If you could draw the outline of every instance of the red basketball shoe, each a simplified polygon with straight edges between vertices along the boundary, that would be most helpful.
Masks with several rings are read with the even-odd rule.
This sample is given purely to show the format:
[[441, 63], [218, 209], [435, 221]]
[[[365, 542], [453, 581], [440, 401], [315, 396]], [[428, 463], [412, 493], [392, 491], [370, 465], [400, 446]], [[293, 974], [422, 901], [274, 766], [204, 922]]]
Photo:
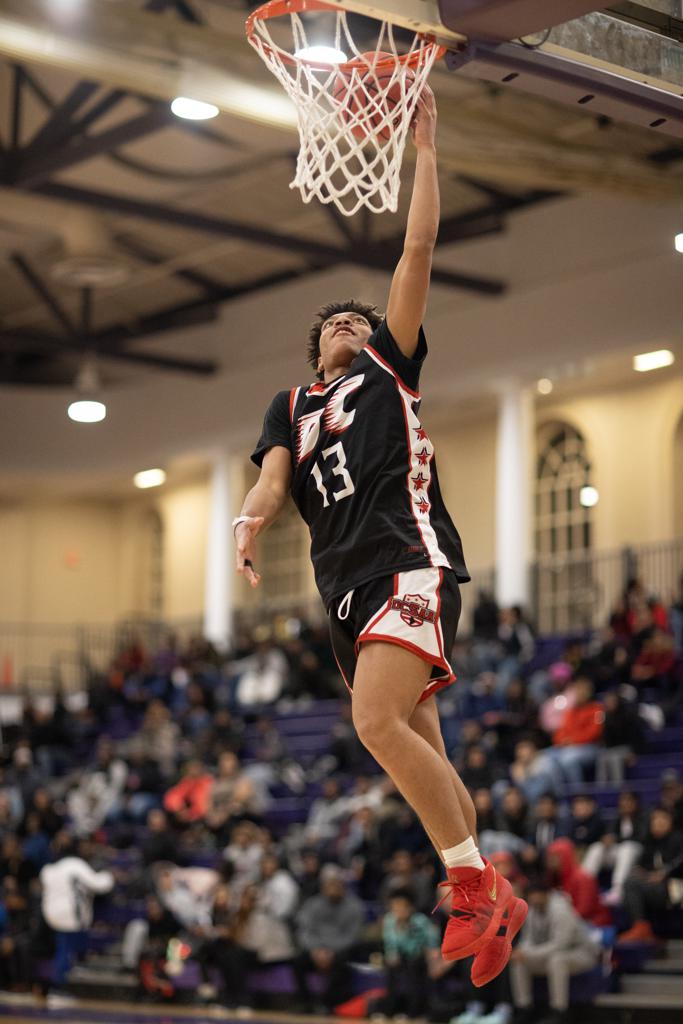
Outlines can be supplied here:
[[513, 897], [506, 909], [502, 919], [501, 926], [504, 930], [503, 934], [497, 934], [486, 943], [475, 957], [472, 965], [471, 974], [472, 983], [477, 987], [481, 987], [489, 983], [503, 971], [510, 959], [512, 948], [512, 942], [524, 923], [528, 913], [528, 904], [520, 898]]
[[451, 896], [452, 906], [441, 949], [443, 959], [450, 961], [456, 961], [478, 953], [484, 944], [496, 935], [504, 912], [513, 897], [512, 887], [509, 882], [500, 875], [491, 863], [486, 863], [483, 870], [468, 867], [447, 869], [448, 880], [440, 884], [447, 889], [436, 909]]

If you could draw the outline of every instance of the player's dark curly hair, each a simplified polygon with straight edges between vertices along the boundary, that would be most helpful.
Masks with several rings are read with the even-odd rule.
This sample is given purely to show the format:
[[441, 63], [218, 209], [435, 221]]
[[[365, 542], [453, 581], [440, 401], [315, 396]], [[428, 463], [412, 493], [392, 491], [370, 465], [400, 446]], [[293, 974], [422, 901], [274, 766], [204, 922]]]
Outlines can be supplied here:
[[[317, 311], [316, 318], [310, 328], [308, 338], [307, 358], [310, 364], [316, 371], [320, 352], [320, 338], [322, 326], [328, 318], [339, 313], [348, 312], [358, 313], [367, 319], [373, 331], [380, 325], [384, 318], [375, 305], [364, 303], [354, 299], [341, 302], [335, 302], [329, 303]], [[318, 379], [323, 379], [323, 374], [317, 371], [316, 375]]]

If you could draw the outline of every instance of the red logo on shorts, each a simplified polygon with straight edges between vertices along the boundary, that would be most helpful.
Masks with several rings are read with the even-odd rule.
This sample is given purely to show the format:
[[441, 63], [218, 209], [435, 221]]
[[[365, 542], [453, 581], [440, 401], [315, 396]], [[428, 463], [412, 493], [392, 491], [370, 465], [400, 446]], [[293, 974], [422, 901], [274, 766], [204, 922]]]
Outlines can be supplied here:
[[411, 627], [419, 627], [425, 622], [435, 623], [435, 612], [429, 608], [429, 600], [419, 595], [406, 595], [405, 598], [393, 598], [390, 606], [392, 610], [399, 610], [402, 621]]

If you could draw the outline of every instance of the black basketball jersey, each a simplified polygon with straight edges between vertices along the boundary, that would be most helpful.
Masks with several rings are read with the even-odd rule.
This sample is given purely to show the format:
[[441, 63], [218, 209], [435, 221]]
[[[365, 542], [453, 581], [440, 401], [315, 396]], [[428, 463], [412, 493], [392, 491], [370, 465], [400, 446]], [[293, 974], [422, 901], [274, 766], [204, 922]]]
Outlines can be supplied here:
[[419, 374], [428, 349], [422, 328], [414, 358], [405, 357], [383, 321], [344, 375], [327, 384], [320, 382], [277, 393], [266, 413], [262, 434], [251, 457], [259, 467], [267, 450], [278, 445], [290, 450], [292, 463], [291, 494], [311, 533], [311, 553], [317, 585], [327, 608], [335, 597], [378, 577], [427, 566], [451, 568], [461, 583], [469, 580], [460, 538], [444, 504], [439, 487], [433, 447], [419, 419]]

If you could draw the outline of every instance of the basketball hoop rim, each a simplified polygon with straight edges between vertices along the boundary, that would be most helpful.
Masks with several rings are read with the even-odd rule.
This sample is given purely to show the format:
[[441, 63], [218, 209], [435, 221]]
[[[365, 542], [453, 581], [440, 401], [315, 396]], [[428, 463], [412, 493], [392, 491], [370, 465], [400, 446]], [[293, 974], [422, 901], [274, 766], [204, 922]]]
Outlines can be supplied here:
[[[291, 14], [318, 11], [339, 13], [340, 5], [327, 3], [322, 0], [269, 0], [253, 11], [247, 19], [245, 25], [247, 37], [253, 46], [256, 23]], [[292, 66], [304, 65], [312, 70], [328, 72], [335, 70], [349, 74], [355, 69], [367, 68], [367, 63], [359, 58], [341, 63], [318, 61], [296, 56], [276, 46], [277, 52], [281, 59]], [[424, 56], [424, 51], [420, 49], [413, 49], [407, 54], [393, 54], [377, 61], [372, 67], [375, 72], [391, 72], [398, 64], [413, 69], [419, 65]], [[428, 52], [435, 51], [435, 60], [440, 59], [445, 53], [447, 48], [438, 44], [433, 36], [423, 33], [416, 33], [416, 36], [427, 43]], [[260, 39], [259, 46], [269, 53], [273, 53], [273, 48]]]

